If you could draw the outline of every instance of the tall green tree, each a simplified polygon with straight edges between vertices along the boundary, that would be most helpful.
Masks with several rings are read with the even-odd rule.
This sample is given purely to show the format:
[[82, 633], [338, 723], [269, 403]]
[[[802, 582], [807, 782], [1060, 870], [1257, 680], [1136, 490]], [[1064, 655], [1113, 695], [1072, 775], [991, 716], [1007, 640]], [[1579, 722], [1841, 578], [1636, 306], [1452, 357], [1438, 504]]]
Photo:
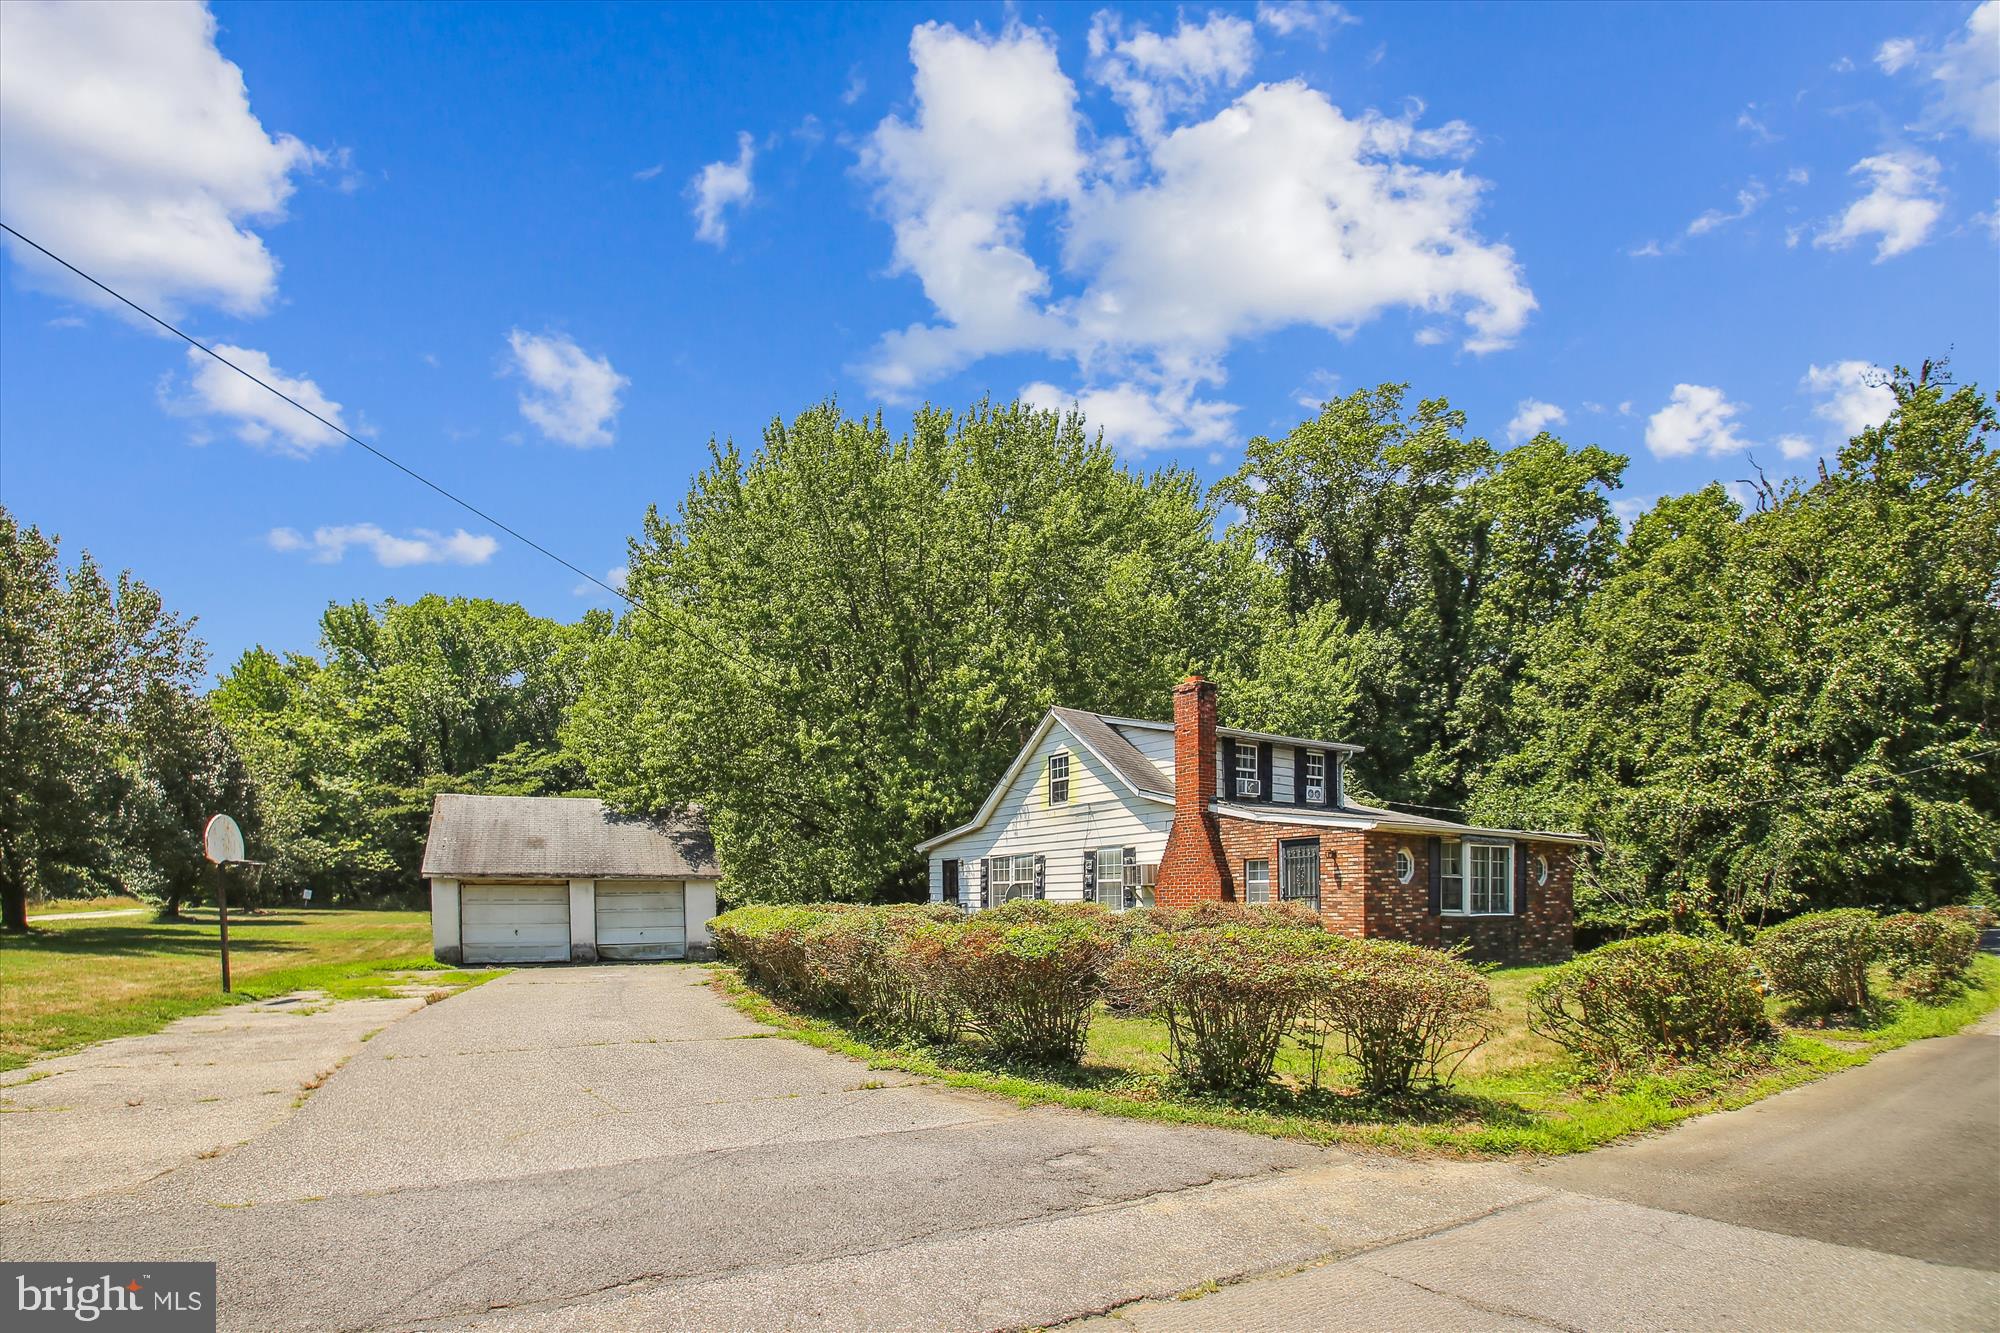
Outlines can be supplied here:
[[566, 731], [598, 791], [632, 808], [706, 807], [737, 892], [747, 895], [860, 899], [920, 893], [922, 870], [912, 845], [969, 817], [1049, 705], [1066, 704], [1158, 716], [1178, 676], [1216, 659], [1246, 615], [1254, 569], [1212, 533], [1217, 515], [1192, 477], [1174, 470], [1136, 477], [1074, 416], [983, 404], [966, 413], [920, 411], [908, 435], [892, 438], [879, 420], [845, 418], [831, 401], [769, 427], [752, 457], [719, 444], [673, 522], [651, 512], [632, 551], [630, 591], [643, 609], [625, 615]]
[[1935, 903], [1993, 890], [2000, 851], [2000, 475], [1993, 402], [1927, 368], [1894, 375], [1895, 413], [1855, 437], [1816, 481], [1767, 488], [1748, 514], [1717, 487], [1662, 502], [1639, 520], [1604, 586], [1577, 618], [1553, 622], [1536, 638], [1511, 728], [1524, 742], [1485, 773], [1475, 805], [1489, 817], [1589, 827], [1608, 843], [1585, 905], [1601, 923], [1633, 926], [1715, 921], [1732, 928], [1806, 905]]
[[185, 693], [203, 669], [204, 652], [189, 623], [165, 609], [158, 594], [126, 572], [111, 584], [86, 552], [65, 572], [57, 542], [0, 507], [0, 928], [25, 931], [27, 898], [115, 887], [120, 833], [111, 816], [117, 805], [121, 764], [142, 756], [146, 733], [134, 725], [134, 710], [142, 700], [159, 692]]
[[1619, 539], [1608, 496], [1619, 484], [1627, 460], [1595, 446], [1573, 448], [1546, 432], [1505, 452], [1468, 433], [1466, 416], [1442, 398], [1407, 403], [1407, 385], [1387, 384], [1333, 401], [1283, 437], [1250, 440], [1243, 468], [1218, 486], [1219, 497], [1244, 511], [1240, 530], [1274, 574], [1249, 654], [1236, 659], [1222, 699], [1232, 720], [1268, 729], [1355, 737], [1368, 746], [1365, 773], [1377, 793], [1406, 800], [1458, 804], [1484, 766], [1511, 747], [1507, 709], [1533, 628], [1576, 613], [1604, 577]]

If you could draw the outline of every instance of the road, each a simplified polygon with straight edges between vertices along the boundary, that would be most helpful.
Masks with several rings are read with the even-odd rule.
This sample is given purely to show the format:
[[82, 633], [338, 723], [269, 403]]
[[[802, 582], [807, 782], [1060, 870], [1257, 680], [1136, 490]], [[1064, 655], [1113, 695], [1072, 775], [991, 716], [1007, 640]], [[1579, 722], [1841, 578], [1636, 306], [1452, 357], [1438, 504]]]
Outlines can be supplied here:
[[[1977, 1209], [1896, 1251], [1872, 1243], [1902, 1215], [1891, 1210], [1850, 1232], [1778, 1227], [1784, 1216], [1727, 1212], [1723, 1181], [1747, 1164], [1760, 1191], [1783, 1196], [1792, 1170], [1772, 1141], [1811, 1129], [1833, 1142], [1931, 1142], [1923, 1093], [1882, 1113], [1842, 1081], [1865, 1076], [1971, 1088], [1964, 1107], [2000, 1106], [1989, 1036], [1953, 1038], [1889, 1055], [1864, 1070], [1764, 1103], [1779, 1115], [1719, 1117], [1626, 1150], [1559, 1164], [1421, 1162], [1041, 1108], [926, 1085], [766, 1034], [708, 992], [698, 967], [526, 969], [403, 1018], [366, 1043], [289, 1118], [234, 1148], [150, 1180], [0, 1207], [0, 1259], [219, 1259], [225, 1328], [993, 1328], [1053, 1325], [1097, 1315], [1125, 1328], [1863, 1326], [1991, 1327], [2000, 1317], [1991, 1217]], [[1808, 1155], [1817, 1211], [1862, 1207], [1881, 1182]], [[1736, 1122], [1770, 1127], [1728, 1144], [1667, 1149]], [[1992, 1142], [1946, 1140], [1990, 1184]], [[60, 1105], [61, 1076], [22, 1089]], [[1156, 1299], [1212, 1282], [1201, 1300]], [[125, 1073], [136, 1087], [153, 1076], [136, 1062]]]

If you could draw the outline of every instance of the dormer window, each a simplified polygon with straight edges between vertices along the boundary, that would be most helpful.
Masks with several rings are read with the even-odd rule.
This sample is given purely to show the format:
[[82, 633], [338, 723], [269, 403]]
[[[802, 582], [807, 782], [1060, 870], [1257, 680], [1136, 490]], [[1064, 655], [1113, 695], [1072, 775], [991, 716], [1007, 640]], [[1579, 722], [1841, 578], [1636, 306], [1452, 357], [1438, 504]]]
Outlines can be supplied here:
[[1311, 751], [1305, 755], [1305, 802], [1313, 804], [1325, 804], [1327, 799], [1326, 775], [1327, 757], [1323, 752]]
[[1048, 761], [1048, 800], [1050, 805], [1062, 805], [1068, 803], [1070, 791], [1070, 755], [1066, 752], [1057, 752], [1050, 755]]
[[1234, 794], [1240, 798], [1260, 798], [1262, 794], [1259, 750], [1250, 746], [1238, 746], [1235, 751]]

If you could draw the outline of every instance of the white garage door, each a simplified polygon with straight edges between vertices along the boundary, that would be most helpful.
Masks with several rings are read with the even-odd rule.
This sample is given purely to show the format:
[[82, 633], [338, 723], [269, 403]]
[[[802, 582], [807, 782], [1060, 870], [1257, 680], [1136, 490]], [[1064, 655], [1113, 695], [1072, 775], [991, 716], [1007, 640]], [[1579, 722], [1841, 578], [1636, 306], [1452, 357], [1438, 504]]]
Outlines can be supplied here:
[[684, 895], [682, 885], [650, 883], [623, 885], [601, 881], [595, 886], [598, 955], [608, 959], [656, 959], [685, 957], [686, 950]]
[[466, 962], [501, 962], [506, 963], [568, 961], [570, 954], [569, 895], [568, 885], [482, 884], [461, 887], [461, 918], [463, 957]]

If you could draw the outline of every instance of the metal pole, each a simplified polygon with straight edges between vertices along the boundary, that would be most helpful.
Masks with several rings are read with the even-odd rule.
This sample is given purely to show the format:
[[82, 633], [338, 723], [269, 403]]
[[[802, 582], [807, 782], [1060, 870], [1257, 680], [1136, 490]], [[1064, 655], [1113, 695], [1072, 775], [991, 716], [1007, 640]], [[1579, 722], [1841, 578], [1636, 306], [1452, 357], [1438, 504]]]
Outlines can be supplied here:
[[221, 972], [221, 989], [224, 994], [231, 993], [230, 959], [229, 954], [227, 887], [229, 866], [225, 863], [216, 867], [219, 916]]

